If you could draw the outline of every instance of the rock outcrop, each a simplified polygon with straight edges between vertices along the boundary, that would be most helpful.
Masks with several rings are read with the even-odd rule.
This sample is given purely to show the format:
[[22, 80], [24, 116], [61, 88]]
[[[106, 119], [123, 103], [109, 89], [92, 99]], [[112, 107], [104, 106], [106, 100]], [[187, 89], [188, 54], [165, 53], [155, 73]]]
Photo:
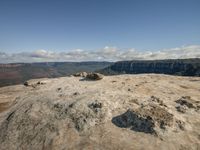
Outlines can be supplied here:
[[86, 79], [91, 80], [99, 80], [103, 79], [103, 75], [99, 73], [88, 73], [86, 77]]
[[180, 98], [181, 99], [176, 100], [176, 104], [177, 102], [178, 106], [176, 106], [177, 110], [183, 113], [185, 113], [187, 109], [193, 109], [197, 111], [200, 110], [200, 102], [198, 101], [196, 101], [190, 98], [192, 97], [189, 96], [184, 96]]
[[41, 80], [31, 80], [24, 82], [24, 86], [36, 88], [37, 86], [46, 84], [47, 82], [48, 84], [48, 80], [43, 80], [45, 79]]
[[[103, 80], [94, 81], [86, 80], [82, 81], [83, 77], [66, 77], [55, 79], [40, 79], [27, 81], [27, 86], [21, 85], [0, 88], [0, 150], [20, 150], [22, 149], [41, 150], [94, 149], [147, 149], [151, 150], [166, 149], [186, 149], [197, 150], [200, 146], [199, 136], [200, 126], [199, 114], [200, 86], [200, 81], [199, 77], [182, 77], [150, 74], [152, 75], [130, 75], [104, 76]], [[179, 113], [184, 110], [177, 111], [177, 105], [186, 108], [185, 113]]]
[[85, 72], [80, 72], [73, 74], [73, 76], [78, 77], [86, 77], [87, 75], [87, 73]]

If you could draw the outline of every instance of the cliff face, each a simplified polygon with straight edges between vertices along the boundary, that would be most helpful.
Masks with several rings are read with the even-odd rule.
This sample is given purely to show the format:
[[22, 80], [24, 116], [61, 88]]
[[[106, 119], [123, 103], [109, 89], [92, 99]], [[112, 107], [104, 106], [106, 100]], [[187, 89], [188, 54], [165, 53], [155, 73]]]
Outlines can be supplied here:
[[108, 75], [117, 74], [121, 74], [125, 73], [129, 74], [148, 73], [154, 73], [171, 74], [175, 75], [192, 76], [200, 76], [200, 59], [185, 59], [181, 60], [162, 60], [142, 61], [120, 61], [100, 71], [101, 72]]

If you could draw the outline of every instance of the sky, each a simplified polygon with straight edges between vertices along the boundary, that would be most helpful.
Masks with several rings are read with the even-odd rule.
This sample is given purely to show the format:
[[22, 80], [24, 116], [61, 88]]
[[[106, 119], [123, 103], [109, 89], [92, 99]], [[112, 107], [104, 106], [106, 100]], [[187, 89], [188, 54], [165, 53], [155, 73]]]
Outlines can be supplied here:
[[74, 61], [107, 60], [111, 61], [135, 59], [156, 59], [181, 58], [200, 57], [200, 0], [0, 0], [0, 63], [17, 62], [59, 61]]

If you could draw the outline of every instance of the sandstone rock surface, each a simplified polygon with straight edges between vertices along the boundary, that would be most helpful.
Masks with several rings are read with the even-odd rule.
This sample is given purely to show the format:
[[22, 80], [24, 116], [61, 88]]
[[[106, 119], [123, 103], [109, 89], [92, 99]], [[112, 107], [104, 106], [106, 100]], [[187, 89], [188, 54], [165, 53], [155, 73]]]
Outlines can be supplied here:
[[[200, 149], [200, 112], [199, 108], [200, 98], [200, 77], [181, 77], [165, 75], [145, 74], [139, 75], [129, 75], [107, 76], [97, 82], [92, 82], [88, 80], [81, 80], [83, 77], [65, 77], [54, 79], [37, 79], [28, 81], [29, 86], [19, 85], [0, 88], [0, 150], [19, 150], [23, 149], [36, 150], [46, 150], [91, 149], [130, 149], [139, 150], [143, 149], [154, 150], [176, 150], [185, 149], [196, 150]], [[177, 110], [178, 105], [187, 109], [183, 113]]]

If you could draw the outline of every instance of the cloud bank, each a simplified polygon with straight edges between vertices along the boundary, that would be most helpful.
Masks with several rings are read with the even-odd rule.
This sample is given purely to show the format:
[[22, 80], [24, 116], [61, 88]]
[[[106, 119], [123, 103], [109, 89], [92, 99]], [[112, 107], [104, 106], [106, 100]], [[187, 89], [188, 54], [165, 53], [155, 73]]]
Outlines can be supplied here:
[[168, 59], [173, 59], [194, 58], [200, 58], [200, 45], [190, 45], [188, 46], [184, 46], [176, 48], [166, 49], [165, 49], [158, 51], [142, 51], [134, 49], [119, 49], [115, 47], [109, 47], [107, 46], [101, 49], [93, 51], [78, 49], [70, 51], [64, 52], [56, 52], [44, 50], [38, 50], [31, 52], [27, 52], [15, 53], [9, 54], [4, 52], [0, 52], [0, 63], [5, 63], [26, 62], [51, 62], [56, 61], [54, 62], [69, 61], [111, 61], [132, 60], [147, 60]]

